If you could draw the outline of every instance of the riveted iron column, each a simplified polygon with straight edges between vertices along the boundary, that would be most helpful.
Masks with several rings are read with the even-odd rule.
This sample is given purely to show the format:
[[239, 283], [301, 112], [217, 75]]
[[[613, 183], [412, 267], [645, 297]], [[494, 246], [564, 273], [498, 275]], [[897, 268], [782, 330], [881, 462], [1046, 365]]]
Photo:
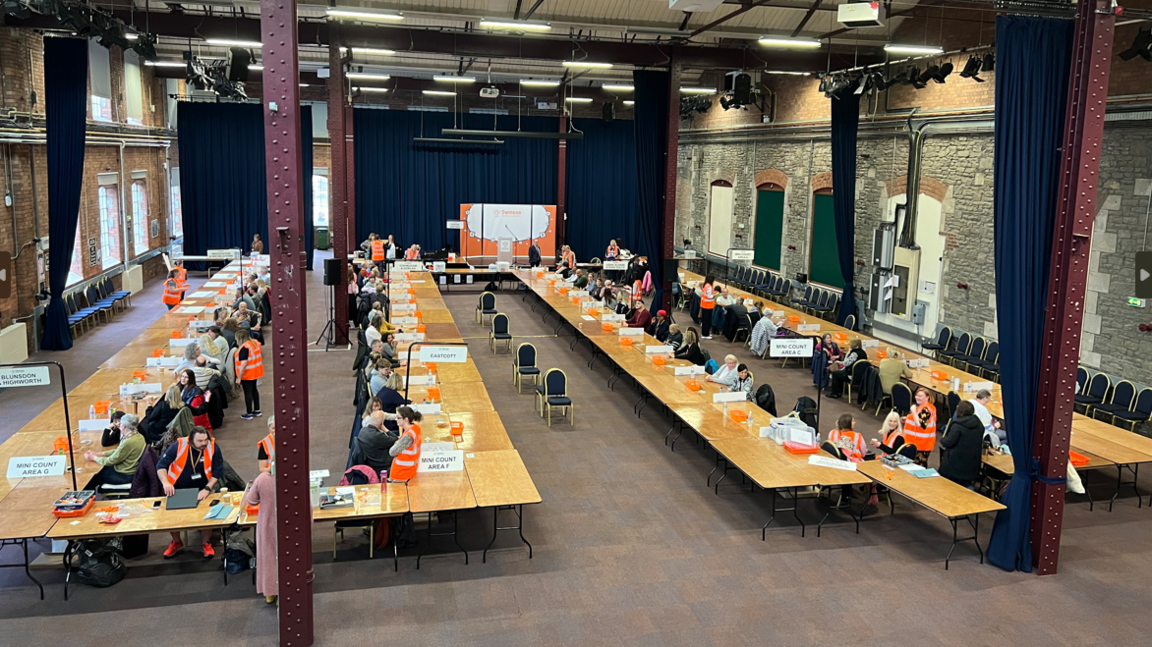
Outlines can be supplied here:
[[662, 307], [670, 312], [672, 304], [671, 284], [673, 277], [664, 275], [663, 261], [674, 257], [678, 150], [680, 89], [682, 81], [682, 65], [674, 59], [670, 67], [670, 75], [665, 160], [665, 180], [663, 210], [661, 229], [661, 257], [660, 261], [662, 281]]
[[[1079, 3], [1070, 73], [1068, 104], [1062, 151], [1061, 179], [1053, 237], [1042, 364], [1038, 396], [1033, 455], [1039, 459], [1042, 477], [1065, 478], [1070, 440], [1076, 375], [1095, 205], [1114, 32], [1114, 18], [1109, 0], [1091, 0]], [[1033, 558], [1038, 574], [1055, 574], [1057, 569], [1064, 502], [1065, 486], [1036, 482], [1031, 495], [1031, 537]]]
[[276, 491], [279, 616], [279, 644], [285, 647], [302, 647], [313, 644], [313, 622], [311, 520], [309, 488], [309, 435], [305, 284], [301, 252], [303, 248], [303, 176], [301, 166], [297, 19], [296, 0], [261, 0], [261, 19], [265, 149], [272, 285], [273, 326], [271, 359], [274, 381], [274, 410], [277, 418], [276, 441]]
[[[565, 244], [566, 226], [566, 166], [567, 140], [561, 139], [558, 142], [558, 173], [557, 196], [557, 212], [556, 233], [557, 247]], [[559, 133], [567, 132], [568, 124], [568, 116], [562, 113], [559, 119]], [[595, 250], [590, 251], [595, 256]]]
[[[345, 112], [340, 108], [345, 104], [346, 86], [344, 71], [340, 50], [340, 26], [334, 22], [329, 27], [330, 41], [329, 48], [328, 111], [328, 127], [330, 142], [329, 186], [330, 204], [329, 229], [332, 234], [331, 243], [333, 258], [345, 259], [354, 245], [349, 243], [355, 236], [348, 231], [347, 221], [345, 151]], [[334, 305], [336, 334], [335, 339], [337, 343], [350, 340], [349, 333], [348, 299], [346, 261], [341, 266], [339, 282], [334, 288]]]
[[[357, 232], [356, 215], [356, 195], [354, 145], [354, 108], [350, 104], [345, 107], [345, 167], [346, 187], [345, 191], [346, 201], [346, 214], [348, 233], [348, 252], [357, 250], [359, 239]], [[376, 232], [386, 238], [390, 232]]]

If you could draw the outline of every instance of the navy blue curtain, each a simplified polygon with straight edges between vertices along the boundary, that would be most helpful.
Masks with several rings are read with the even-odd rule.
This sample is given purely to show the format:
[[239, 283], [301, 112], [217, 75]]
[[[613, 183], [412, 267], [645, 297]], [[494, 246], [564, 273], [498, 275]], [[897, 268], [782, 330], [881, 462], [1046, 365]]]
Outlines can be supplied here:
[[45, 329], [41, 341], [42, 350], [67, 350], [73, 346], [66, 305], [63, 300], [75, 242], [85, 154], [85, 127], [87, 99], [88, 42], [83, 39], [47, 38], [44, 43], [44, 66], [46, 105], [48, 203], [49, 215], [49, 288], [51, 300], [47, 308]]
[[848, 316], [855, 313], [854, 283], [855, 199], [857, 155], [857, 135], [859, 115], [859, 96], [850, 89], [831, 99], [831, 130], [833, 197], [834, 219], [837, 238], [837, 252], [843, 283], [843, 291], [837, 318], [839, 324], [844, 324]]
[[1031, 479], [1039, 476], [1039, 465], [1032, 457], [1033, 430], [1038, 393], [1048, 279], [1060, 167], [1060, 151], [1066, 106], [1073, 21], [1000, 15], [997, 19], [994, 164], [994, 232], [997, 303], [1008, 305], [999, 309], [1001, 379], [1009, 445], [1013, 448], [1014, 475], [1002, 500], [1008, 509], [997, 514], [988, 549], [989, 562], [1008, 570], [1031, 571], [1032, 563], [1029, 529]]
[[566, 207], [568, 215], [564, 238], [582, 262], [595, 257], [603, 258], [610, 239], [615, 238], [622, 247], [635, 249], [640, 239], [640, 214], [634, 122], [617, 120], [610, 123], [597, 119], [574, 119], [572, 125], [586, 136], [581, 140], [570, 140], [567, 145], [567, 180]]
[[[359, 108], [355, 111], [355, 183], [357, 241], [366, 239], [370, 232], [395, 236], [402, 248], [417, 243], [427, 252], [449, 245], [459, 252], [459, 232], [446, 230], [446, 221], [459, 219], [461, 203], [556, 204], [558, 168], [557, 139], [506, 139], [503, 146], [424, 144], [413, 142], [414, 137], [442, 137], [441, 128], [493, 129], [494, 116]], [[556, 132], [560, 126], [557, 118], [501, 116], [495, 118], [495, 129]]]
[[[247, 248], [254, 234], [260, 234], [268, 252], [273, 242], [268, 237], [268, 229], [263, 108], [261, 104], [178, 102], [178, 131], [184, 237], [184, 254], [204, 255], [209, 248]], [[303, 209], [307, 223], [311, 223], [312, 130], [310, 106], [301, 106], [302, 154], [302, 179], [305, 183]], [[306, 246], [311, 251], [310, 226], [305, 226]]]
[[665, 164], [671, 80], [668, 72], [635, 70], [633, 74], [635, 91], [634, 125], [639, 199], [639, 217], [636, 240], [630, 248], [637, 253], [647, 256], [656, 291], [652, 304], [660, 304], [663, 291], [661, 241], [665, 187]]
[[301, 172], [303, 184], [304, 206], [304, 221], [303, 225], [306, 255], [306, 271], [313, 271], [314, 249], [314, 237], [313, 186], [312, 182], [314, 161], [313, 146], [313, 121], [311, 106], [300, 106], [301, 138]]

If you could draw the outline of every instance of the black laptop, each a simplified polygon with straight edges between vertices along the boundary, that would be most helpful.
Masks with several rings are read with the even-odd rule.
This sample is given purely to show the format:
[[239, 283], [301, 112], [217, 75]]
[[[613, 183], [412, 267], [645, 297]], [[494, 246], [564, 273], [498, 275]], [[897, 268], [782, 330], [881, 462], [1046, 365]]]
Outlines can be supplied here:
[[199, 489], [193, 488], [188, 488], [184, 489], [177, 489], [174, 494], [167, 499], [166, 509], [171, 510], [175, 510], [196, 508], [199, 502], [198, 497]]

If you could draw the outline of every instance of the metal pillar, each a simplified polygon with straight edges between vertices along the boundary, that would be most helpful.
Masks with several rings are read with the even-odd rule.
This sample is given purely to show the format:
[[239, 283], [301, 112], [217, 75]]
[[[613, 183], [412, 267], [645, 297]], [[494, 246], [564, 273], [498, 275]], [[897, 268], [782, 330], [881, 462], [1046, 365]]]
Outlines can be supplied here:
[[[348, 243], [347, 247], [349, 252], [356, 250], [359, 242], [356, 220], [356, 195], [354, 145], [354, 110], [352, 105], [348, 104], [345, 109], [345, 172], [346, 186], [345, 193], [346, 199], [347, 239]], [[382, 231], [377, 233], [386, 238], [391, 232]]]
[[663, 308], [672, 312], [671, 276], [664, 276], [663, 261], [674, 257], [677, 178], [677, 160], [678, 154], [680, 89], [682, 78], [682, 67], [679, 61], [673, 60], [670, 69], [666, 146], [664, 162], [665, 178], [663, 210], [661, 226], [661, 265]]
[[[1068, 104], [1062, 151], [1061, 180], [1053, 239], [1044, 341], [1033, 453], [1040, 460], [1042, 476], [1059, 479], [1066, 475], [1076, 376], [1092, 228], [1094, 220], [1099, 167], [1114, 31], [1114, 18], [1109, 0], [1095, 0], [1079, 4], [1069, 86]], [[1034, 566], [1041, 575], [1057, 572], [1065, 487], [1036, 482], [1031, 493], [1031, 537]]]
[[276, 492], [279, 617], [279, 644], [284, 647], [304, 647], [313, 644], [312, 549], [312, 520], [309, 491], [309, 450], [305, 275], [301, 257], [304, 248], [303, 189], [299, 103], [299, 67], [297, 43], [297, 6], [295, 0], [261, 0], [261, 12], [265, 149], [274, 326], [272, 352], [267, 353], [274, 371], [273, 409], [277, 417]]
[[[330, 32], [329, 62], [330, 76], [327, 83], [328, 91], [328, 128], [331, 146], [330, 151], [329, 178], [330, 209], [329, 226], [333, 258], [346, 259], [349, 249], [355, 246], [349, 244], [351, 235], [347, 226], [345, 150], [345, 114], [341, 107], [345, 104], [346, 88], [345, 76], [340, 51], [340, 26], [334, 21], [329, 27]], [[349, 342], [349, 327], [346, 260], [340, 264], [338, 283], [334, 286], [335, 338], [336, 343]]]
[[[566, 166], [567, 140], [559, 139], [558, 146], [557, 221], [556, 226], [557, 238], [556, 242], [557, 248], [565, 243], [566, 226]], [[562, 114], [559, 119], [559, 133], [567, 132], [568, 124], [568, 115]], [[594, 249], [591, 253], [595, 254]]]

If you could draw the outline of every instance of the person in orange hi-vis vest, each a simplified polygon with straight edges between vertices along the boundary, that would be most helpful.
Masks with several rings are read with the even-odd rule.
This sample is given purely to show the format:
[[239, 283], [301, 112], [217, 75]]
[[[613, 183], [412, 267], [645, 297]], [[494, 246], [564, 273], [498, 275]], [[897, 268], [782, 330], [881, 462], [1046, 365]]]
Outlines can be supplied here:
[[251, 338], [249, 330], [242, 328], [235, 333], [237, 352], [234, 360], [235, 372], [243, 389], [245, 399], [246, 413], [240, 417], [246, 421], [261, 416], [258, 388], [258, 380], [264, 376], [261, 353], [261, 344]]
[[407, 406], [401, 406], [396, 409], [396, 422], [400, 431], [400, 436], [389, 449], [389, 453], [393, 458], [388, 481], [408, 481], [416, 475], [420, 461], [422, 437], [420, 428], [417, 423], [422, 419], [421, 413]]
[[386, 245], [384, 241], [380, 239], [375, 239], [371, 241], [371, 248], [372, 260], [376, 263], [382, 263], [386, 257]]
[[267, 426], [268, 433], [258, 444], [258, 456], [259, 468], [261, 472], [269, 472], [271, 463], [274, 461], [275, 451], [275, 416], [270, 416]]
[[701, 339], [711, 339], [712, 325], [712, 317], [715, 306], [716, 296], [713, 286], [714, 282], [714, 278], [710, 275], [705, 277], [703, 284], [699, 287], [700, 305], [700, 309], [699, 313], [701, 326]]
[[[201, 502], [211, 493], [218, 480], [214, 467], [224, 465], [222, 453], [204, 428], [198, 426], [193, 428], [188, 437], [179, 439], [167, 448], [156, 464], [157, 474], [165, 496], [173, 496], [178, 489], [198, 489], [198, 498]], [[184, 548], [179, 532], [171, 532], [172, 541], [163, 554], [165, 559], [172, 558]], [[202, 551], [205, 558], [214, 557], [214, 552], [211, 542], [211, 529], [201, 529]]]
[[862, 434], [853, 430], [854, 422], [851, 414], [844, 414], [839, 417], [836, 428], [829, 432], [829, 439], [844, 455], [849, 461], [858, 462], [863, 460], [867, 451], [866, 445]]
[[162, 298], [163, 303], [167, 305], [169, 311], [171, 310], [182, 301], [182, 293], [179, 287], [176, 269], [169, 272], [164, 284], [164, 290]]
[[915, 402], [909, 415], [904, 420], [904, 435], [905, 441], [916, 446], [918, 450], [918, 462], [926, 464], [929, 455], [934, 448], [936, 440], [937, 412], [926, 389], [921, 388], [916, 391], [914, 398]]

